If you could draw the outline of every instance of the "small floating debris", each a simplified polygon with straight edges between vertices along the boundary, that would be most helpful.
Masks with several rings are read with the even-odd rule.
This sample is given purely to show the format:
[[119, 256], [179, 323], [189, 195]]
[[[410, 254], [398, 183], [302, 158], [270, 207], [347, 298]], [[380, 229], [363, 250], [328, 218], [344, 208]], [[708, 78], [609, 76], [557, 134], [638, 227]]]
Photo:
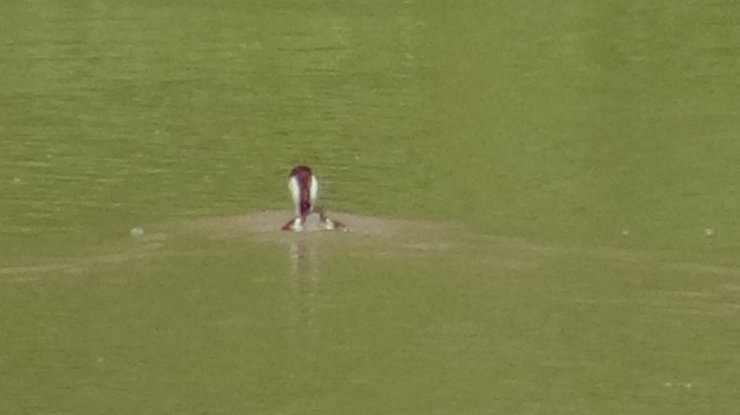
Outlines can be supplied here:
[[704, 231], [704, 235], [707, 237], [711, 237], [715, 235], [715, 230], [712, 228], [706, 228]]
[[131, 236], [136, 237], [142, 237], [144, 234], [145, 233], [143, 228], [141, 227], [135, 227], [130, 230], [130, 232]]
[[625, 229], [623, 231], [622, 229], [621, 235], [625, 237], [629, 236], [630, 234], [629, 230]]

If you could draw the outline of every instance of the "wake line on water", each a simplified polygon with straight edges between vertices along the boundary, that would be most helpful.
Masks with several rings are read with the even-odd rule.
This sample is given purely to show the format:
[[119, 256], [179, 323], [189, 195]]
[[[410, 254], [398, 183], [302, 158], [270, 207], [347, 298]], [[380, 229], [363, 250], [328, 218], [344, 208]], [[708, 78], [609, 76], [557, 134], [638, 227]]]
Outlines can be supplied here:
[[[180, 252], [176, 249], [167, 249], [166, 242], [191, 235], [205, 236], [209, 239], [222, 240], [246, 237], [261, 242], [292, 244], [297, 241], [310, 243], [340, 238], [342, 243], [361, 244], [363, 248], [384, 257], [411, 257], [448, 255], [472, 249], [482, 252], [479, 260], [494, 266], [512, 269], [536, 269], [545, 258], [569, 255], [576, 255], [630, 263], [641, 262], [657, 264], [676, 271], [717, 275], [740, 276], [740, 268], [713, 264], [667, 261], [654, 252], [602, 247], [571, 248], [534, 243], [521, 238], [474, 233], [460, 224], [413, 220], [390, 219], [337, 212], [334, 216], [348, 226], [348, 232], [321, 231], [294, 233], [280, 230], [280, 226], [291, 213], [284, 211], [265, 211], [240, 215], [204, 217], [154, 225], [150, 228], [137, 226], [132, 228], [122, 250], [97, 255], [63, 258], [48, 258], [48, 263], [0, 267], [0, 282], [29, 282], [41, 280], [41, 276], [55, 273], [69, 275], [82, 273], [95, 266], [123, 264], [155, 257], [198, 254], [192, 251]], [[120, 241], [121, 235], [116, 235], [111, 241]]]

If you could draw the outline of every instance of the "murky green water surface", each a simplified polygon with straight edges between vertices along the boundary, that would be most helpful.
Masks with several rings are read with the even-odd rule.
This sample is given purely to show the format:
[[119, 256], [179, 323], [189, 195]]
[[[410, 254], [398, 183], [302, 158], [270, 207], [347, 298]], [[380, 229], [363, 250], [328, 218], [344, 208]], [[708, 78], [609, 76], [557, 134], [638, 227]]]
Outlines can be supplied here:
[[[13, 1], [0, 6], [0, 410], [9, 414], [179, 413], [252, 414], [590, 414], [599, 413], [664, 414], [732, 413], [739, 405], [740, 241], [740, 155], [739, 6], [729, 2], [549, 2], [231, 1], [209, 6], [183, 1]], [[310, 163], [322, 180], [324, 206], [343, 213], [353, 233], [286, 235], [276, 231], [289, 216], [285, 176], [294, 163]]]

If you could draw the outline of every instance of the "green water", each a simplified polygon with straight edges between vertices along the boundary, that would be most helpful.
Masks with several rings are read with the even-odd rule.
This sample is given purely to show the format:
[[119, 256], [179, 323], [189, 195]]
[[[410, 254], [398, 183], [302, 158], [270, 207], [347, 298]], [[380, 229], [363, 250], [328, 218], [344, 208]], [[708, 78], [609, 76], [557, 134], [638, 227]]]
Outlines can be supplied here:
[[[196, 2], [12, 0], [0, 8], [0, 414], [192, 413], [247, 414], [669, 414], [734, 413], [740, 405], [740, 323], [740, 192], [740, 113], [740, 7], [730, 2], [646, 2], [326, 1], [230, 1], [207, 7]], [[285, 174], [297, 163], [310, 163], [323, 181], [323, 203], [329, 210], [425, 224], [331, 235], [259, 235], [240, 224], [239, 215], [289, 208]], [[129, 234], [138, 225], [146, 232], [142, 238]]]

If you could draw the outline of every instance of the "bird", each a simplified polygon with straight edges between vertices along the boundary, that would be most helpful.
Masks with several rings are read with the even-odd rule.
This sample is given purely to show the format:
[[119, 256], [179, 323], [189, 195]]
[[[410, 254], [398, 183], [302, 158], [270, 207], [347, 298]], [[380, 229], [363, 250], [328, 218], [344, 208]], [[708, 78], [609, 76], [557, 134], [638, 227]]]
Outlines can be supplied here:
[[303, 165], [299, 165], [290, 170], [288, 181], [288, 189], [290, 193], [294, 209], [293, 213], [294, 217], [282, 227], [282, 230], [298, 232], [301, 232], [307, 229], [308, 221], [312, 214], [318, 214], [319, 221], [318, 228], [324, 230], [332, 230], [345, 227], [342, 223], [333, 220], [327, 217], [323, 208], [316, 206], [318, 196], [319, 184], [317, 179], [309, 166]]

